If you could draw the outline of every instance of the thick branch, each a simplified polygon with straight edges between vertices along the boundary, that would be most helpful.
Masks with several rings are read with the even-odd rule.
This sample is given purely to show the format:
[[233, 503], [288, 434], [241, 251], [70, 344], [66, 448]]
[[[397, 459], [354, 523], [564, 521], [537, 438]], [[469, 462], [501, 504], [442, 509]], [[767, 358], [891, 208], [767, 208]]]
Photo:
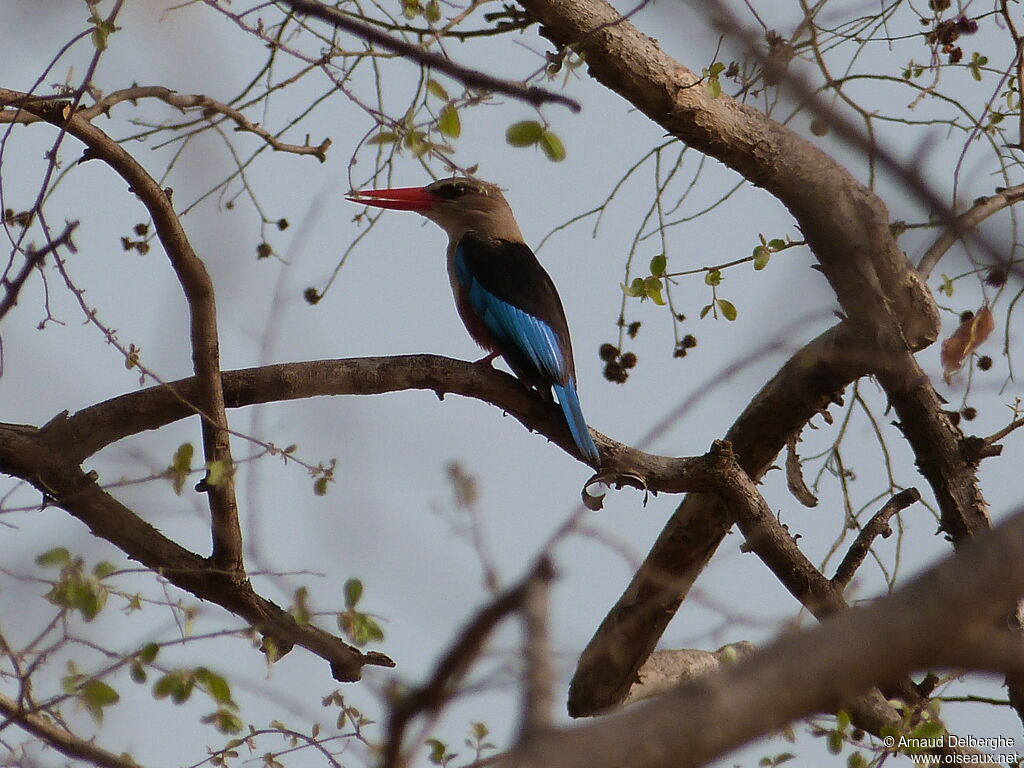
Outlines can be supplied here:
[[[611, 609], [583, 653], [569, 692], [569, 713], [579, 717], [608, 709], [623, 701], [636, 677], [637, 671], [652, 651], [677, 609], [734, 521], [715, 496], [689, 495], [677, 509], [621, 597]], [[871, 370], [872, 356], [851, 337], [844, 323], [824, 333], [795, 354], [758, 393], [726, 434], [744, 471], [756, 481], [768, 470], [788, 437], [842, 396], [845, 386]]]
[[340, 681], [358, 680], [364, 664], [393, 666], [393, 662], [382, 654], [373, 652], [365, 654], [318, 628], [297, 623], [292, 616], [275, 604], [255, 593], [247, 579], [240, 583], [216, 564], [184, 549], [101, 489], [95, 482], [95, 473], [83, 473], [77, 461], [64, 455], [60, 441], [47, 431], [19, 425], [1, 425], [0, 430], [0, 471], [27, 480], [56, 504], [87, 525], [94, 534], [111, 542], [132, 558], [162, 575], [175, 585], [200, 599], [214, 602], [244, 619], [272, 641], [273, 653], [278, 656], [289, 651], [293, 645], [299, 645], [330, 662], [333, 676]]
[[1024, 514], [1017, 515], [994, 532], [985, 534], [904, 587], [866, 607], [846, 611], [809, 630], [787, 633], [767, 648], [698, 681], [595, 723], [538, 736], [500, 763], [503, 768], [609, 768], [626, 765], [636, 768], [696, 768], [760, 736], [777, 730], [795, 720], [820, 711], [832, 711], [873, 685], [879, 685], [921, 669], [949, 667], [998, 672], [1012, 670], [1024, 673], [1024, 655], [1019, 638], [993, 628], [1024, 591]]
[[61, 727], [53, 720], [41, 713], [22, 711], [14, 700], [0, 693], [0, 711], [8, 721], [12, 722], [39, 738], [68, 758], [85, 761], [101, 768], [141, 768], [136, 761], [122, 755], [116, 755], [94, 744], [78, 737]]
[[194, 251], [171, 203], [170, 196], [125, 149], [86, 119], [74, 113], [68, 103], [34, 100], [26, 94], [0, 88], [0, 105], [17, 107], [64, 129], [87, 145], [86, 158], [100, 158], [125, 180], [150, 212], [158, 236], [185, 294], [190, 316], [190, 334], [194, 369], [199, 385], [194, 404], [204, 417], [201, 424], [205, 459], [208, 465], [219, 464], [222, 469], [220, 480], [208, 488], [212, 521], [213, 557], [222, 568], [235, 574], [240, 581], [244, 579], [242, 567], [242, 542], [235, 494], [230, 439], [219, 373], [219, 348], [214, 287], [204, 264]]
[[[539, 432], [573, 456], [578, 452], [559, 409], [523, 387], [517, 379], [495, 369], [432, 355], [401, 356], [296, 362], [222, 373], [223, 387], [228, 408], [326, 395], [356, 394], [365, 395], [412, 389], [430, 390], [441, 396], [450, 393], [476, 398], [499, 407], [533, 431]], [[191, 378], [126, 394], [84, 409], [73, 415], [61, 414], [44, 427], [53, 443], [62, 447], [68, 457], [81, 463], [98, 450], [129, 435], [158, 428], [194, 414], [187, 404], [195, 396], [198, 386], [196, 378]], [[710, 489], [700, 459], [658, 456], [639, 451], [593, 431], [602, 455], [601, 477], [612, 483], [619, 480], [655, 491], [674, 493]]]

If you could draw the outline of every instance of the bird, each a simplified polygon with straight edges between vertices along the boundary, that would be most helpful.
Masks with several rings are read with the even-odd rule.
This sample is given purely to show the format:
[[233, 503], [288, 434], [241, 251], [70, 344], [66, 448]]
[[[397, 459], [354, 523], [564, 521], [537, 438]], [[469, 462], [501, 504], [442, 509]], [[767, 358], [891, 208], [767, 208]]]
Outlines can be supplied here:
[[455, 176], [420, 187], [360, 190], [346, 197], [349, 201], [385, 209], [414, 211], [440, 226], [448, 234], [447, 269], [458, 312], [470, 336], [490, 354], [480, 360], [489, 364], [500, 355], [518, 379], [550, 402], [554, 392], [580, 457], [596, 468], [602, 459], [585, 421], [580, 404], [570, 336], [564, 309], [552, 279], [527, 244], [499, 186], [473, 178]]

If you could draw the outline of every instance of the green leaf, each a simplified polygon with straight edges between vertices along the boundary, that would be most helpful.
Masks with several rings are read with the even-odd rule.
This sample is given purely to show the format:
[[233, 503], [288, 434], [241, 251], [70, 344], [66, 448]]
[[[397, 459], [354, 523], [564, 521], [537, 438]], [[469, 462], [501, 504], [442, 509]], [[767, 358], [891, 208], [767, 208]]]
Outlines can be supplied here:
[[837, 728], [840, 732], [844, 732], [851, 726], [851, 719], [849, 713], [845, 710], [840, 709], [836, 714]]
[[941, 275], [942, 279], [942, 284], [939, 291], [949, 297], [952, 297], [954, 292], [954, 286], [952, 280], [944, 273]]
[[705, 283], [710, 286], [717, 286], [721, 284], [722, 280], [722, 276], [720, 270], [716, 269], [711, 269], [705, 275]]
[[439, 765], [444, 765], [447, 750], [446, 745], [438, 739], [431, 738], [426, 740], [426, 745], [431, 749], [428, 758], [432, 764]]
[[782, 239], [771, 239], [767, 244], [769, 248], [773, 251], [777, 251], [785, 249], [787, 246], [787, 242]]
[[662, 293], [663, 287], [662, 279], [652, 276], [645, 279], [645, 292], [646, 296], [659, 306], [663, 306], [666, 303]]
[[120, 697], [117, 691], [105, 682], [98, 680], [91, 680], [84, 684], [78, 694], [79, 698], [97, 723], [102, 723], [103, 713], [103, 707], [110, 706], [118, 702]]
[[69, 550], [63, 547], [56, 547], [36, 557], [36, 564], [43, 567], [56, 566], [62, 567], [70, 563], [71, 557]]
[[314, 494], [317, 496], [325, 496], [328, 489], [328, 478], [325, 476], [321, 476], [314, 481]]
[[737, 311], [735, 306], [730, 302], [724, 299], [719, 298], [717, 301], [719, 308], [726, 319], [730, 321], [735, 321], [737, 318]]
[[345, 604], [346, 608], [350, 610], [354, 609], [361, 599], [363, 592], [363, 584], [360, 579], [350, 578], [345, 583], [343, 588]]
[[208, 470], [205, 480], [206, 484], [215, 488], [225, 480], [230, 468], [230, 463], [226, 460], [217, 460], [209, 463], [207, 468]]
[[828, 751], [833, 755], [837, 755], [841, 753], [843, 746], [843, 738], [841, 733], [837, 731], [830, 731], [827, 736], [826, 743]]
[[972, 55], [971, 61], [968, 65], [974, 79], [979, 82], [982, 80], [982, 68], [988, 64], [989, 58], [975, 51]]
[[140, 684], [145, 683], [147, 679], [147, 674], [142, 664], [137, 661], [133, 661], [130, 666], [130, 676], [133, 681]]
[[665, 254], [658, 254], [651, 259], [650, 267], [651, 276], [660, 277], [664, 275], [667, 265], [667, 258]]
[[136, 658], [143, 663], [150, 663], [155, 660], [161, 647], [155, 643], [149, 643], [142, 647], [136, 654]]
[[454, 106], [449, 103], [441, 112], [438, 121], [438, 129], [442, 134], [451, 138], [458, 138], [461, 133], [461, 122], [458, 112]]
[[437, 0], [429, 0], [425, 10], [425, 17], [429, 23], [434, 24], [441, 20], [441, 10], [440, 5]]
[[562, 162], [566, 157], [566, 150], [562, 141], [558, 135], [549, 130], [544, 130], [539, 139], [541, 148], [550, 161], [557, 162]]
[[439, 82], [433, 79], [428, 79], [426, 85], [428, 93], [442, 101], [449, 101], [449, 96], [447, 92]]
[[218, 731], [225, 734], [233, 734], [241, 732], [243, 728], [243, 724], [239, 716], [229, 709], [221, 707], [209, 719], [203, 718], [204, 722], [212, 722]]
[[171, 697], [176, 704], [180, 704], [187, 700], [191, 692], [192, 685], [186, 682], [186, 675], [180, 670], [174, 670], [165, 674], [157, 680], [153, 687], [153, 694], [155, 698], [160, 699]]
[[855, 751], [850, 753], [847, 762], [847, 768], [867, 768], [868, 764], [867, 760], [861, 752]]
[[167, 473], [172, 477], [173, 487], [176, 495], [180, 495], [183, 489], [189, 473], [191, 470], [191, 464], [194, 453], [194, 449], [192, 443], [183, 443], [177, 449], [172, 458], [172, 462]]
[[753, 250], [753, 265], [755, 270], [758, 271], [763, 270], [769, 262], [771, 257], [771, 252], [770, 248], [762, 245], [758, 245]]
[[702, 319], [713, 309], [713, 304], [709, 304], [703, 307], [699, 315], [699, 318]]
[[211, 697], [217, 703], [223, 705], [233, 704], [229, 685], [225, 678], [218, 674], [204, 667], [196, 668], [195, 675], [196, 681], [203, 685]]
[[117, 569], [115, 565], [107, 561], [102, 561], [97, 563], [92, 570], [93, 575], [98, 579], [102, 579], [107, 577], [114, 573]]
[[388, 131], [382, 131], [366, 141], [366, 144], [373, 145], [379, 145], [393, 143], [398, 140], [398, 136], [396, 133]]
[[638, 277], [633, 279], [629, 285], [622, 285], [623, 291], [629, 296], [635, 298], [639, 298], [646, 295], [645, 280]]
[[530, 120], [517, 122], [511, 125], [506, 131], [506, 140], [509, 145], [516, 147], [527, 147], [536, 144], [540, 139], [544, 132], [544, 128], [539, 122]]

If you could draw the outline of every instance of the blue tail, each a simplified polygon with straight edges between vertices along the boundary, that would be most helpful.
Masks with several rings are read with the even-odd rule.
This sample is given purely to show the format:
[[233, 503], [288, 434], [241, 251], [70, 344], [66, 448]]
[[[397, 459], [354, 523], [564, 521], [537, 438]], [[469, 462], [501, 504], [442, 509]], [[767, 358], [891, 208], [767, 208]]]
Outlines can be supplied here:
[[579, 401], [574, 378], [570, 377], [565, 385], [557, 384], [552, 385], [575, 443], [583, 457], [596, 466], [600, 464], [600, 454], [588, 430]]

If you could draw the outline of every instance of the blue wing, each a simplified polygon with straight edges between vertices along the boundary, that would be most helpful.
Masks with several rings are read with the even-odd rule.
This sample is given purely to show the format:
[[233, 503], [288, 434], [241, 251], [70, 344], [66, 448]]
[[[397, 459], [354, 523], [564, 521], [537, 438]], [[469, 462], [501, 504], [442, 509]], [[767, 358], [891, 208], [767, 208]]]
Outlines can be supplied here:
[[586, 425], [577, 395], [569, 336], [563, 309], [550, 279], [526, 244], [489, 240], [470, 234], [461, 240], [454, 253], [456, 277], [472, 310], [497, 342], [499, 351], [516, 374], [528, 385], [544, 388], [553, 387], [573, 438], [582, 455], [594, 463], [599, 463], [599, 454]]

